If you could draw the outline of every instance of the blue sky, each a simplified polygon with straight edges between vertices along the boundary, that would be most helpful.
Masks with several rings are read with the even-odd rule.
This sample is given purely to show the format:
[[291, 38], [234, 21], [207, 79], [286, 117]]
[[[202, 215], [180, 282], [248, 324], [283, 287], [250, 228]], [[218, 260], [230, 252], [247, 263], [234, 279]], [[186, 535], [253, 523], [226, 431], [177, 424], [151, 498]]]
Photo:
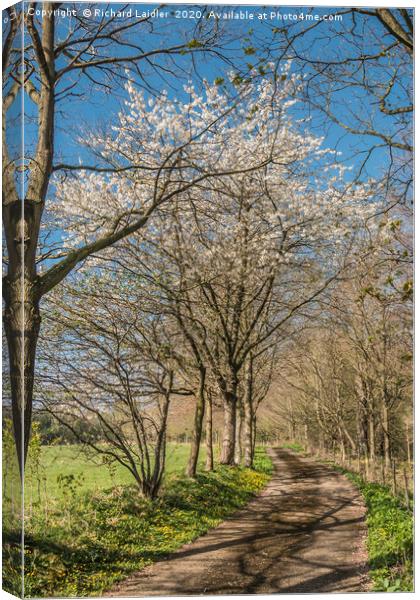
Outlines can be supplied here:
[[[226, 8], [216, 5], [207, 9], [222, 12], [234, 11], [236, 15], [242, 10], [254, 15], [254, 19], [220, 21], [230, 41], [224, 44], [223, 52], [234, 60], [240, 69], [246, 70], [248, 64], [258, 64], [263, 48], [279, 36], [278, 29], [286, 28], [290, 34], [311, 26], [309, 21], [293, 20], [293, 15], [310, 14], [311, 8], [289, 7], [274, 8], [256, 5], [240, 7], [236, 5]], [[94, 129], [98, 124], [114, 123], [125, 92], [118, 88], [108, 95], [102, 88], [82, 99], [75, 96], [59, 103], [56, 121], [56, 154], [58, 160], [73, 163], [83, 159], [92, 164], [83, 148], [75, 142], [75, 137], [83, 128]], [[351, 15], [344, 15], [342, 21], [331, 23], [321, 23], [306, 33], [298, 42], [297, 47], [303, 56], [326, 60], [339, 60], [353, 52], [352, 39], [348, 33], [352, 25]], [[193, 28], [198, 21], [194, 19], [176, 18], [177, 11], [188, 11], [188, 15], [203, 9], [198, 5], [169, 5], [165, 10], [169, 13], [168, 18], [152, 20], [155, 30], [153, 34], [148, 33], [143, 26], [133, 29], [130, 35], [132, 39], [147, 49], [158, 46], [164, 47], [194, 38]], [[182, 86], [190, 79], [198, 85], [203, 77], [211, 81], [224, 76], [228, 67], [220, 58], [196, 55], [193, 68], [191, 56], [177, 56], [176, 64], [186, 71], [183, 76], [166, 74], [164, 80], [147, 66], [147, 84], [158, 93], [159, 89], [166, 88], [170, 95], [181, 97]], [[306, 125], [313, 132], [326, 136], [325, 145], [339, 149], [350, 164], [360, 162], [361, 157], [353, 158], [355, 152], [371, 146], [373, 138], [362, 136], [344, 136], [342, 128], [332, 123], [325, 129], [316, 110], [312, 110], [312, 122]], [[350, 88], [336, 94], [335, 112], [339, 118], [348, 118], [348, 106], [354, 105], [355, 112], [375, 110], [370, 104], [373, 100], [366, 95], [366, 104], [362, 92]], [[369, 22], [369, 30], [355, 27], [352, 34], [366, 54], [378, 49], [377, 35], [380, 40], [384, 37], [382, 26], [374, 19]], [[33, 144], [36, 129], [32, 121], [36, 114], [35, 106], [25, 95], [26, 141], [28, 148]], [[378, 176], [388, 162], [386, 150], [376, 150], [367, 167], [367, 175]], [[144, 11], [150, 11], [159, 6], [151, 4], [125, 4], [115, 3], [107, 6], [116, 10], [131, 10], [133, 14]], [[389, 118], [376, 111], [377, 128], [388, 130], [396, 124]], [[64, 38], [72, 18], [62, 17], [57, 26], [57, 37]], [[258, 20], [257, 15], [261, 13], [270, 14], [274, 10], [288, 19]], [[342, 8], [326, 8], [318, 7], [311, 12], [320, 16], [342, 11]], [[76, 6], [78, 11], [86, 10], [86, 4], [62, 3], [63, 8]], [[81, 80], [77, 91], [87, 92], [89, 83], [86, 78]], [[308, 115], [302, 104], [295, 108], [297, 118]], [[400, 82], [403, 88], [411, 84], [406, 73]], [[62, 89], [69, 84], [69, 79], [65, 77], [57, 90]], [[335, 27], [337, 35], [330, 39], [326, 34]], [[101, 10], [108, 8], [104, 3], [97, 6]], [[16, 104], [10, 117], [20, 108]], [[165, 64], [161, 59], [155, 58], [156, 63]], [[338, 104], [343, 100], [343, 108]], [[255, 54], [249, 51], [256, 48]]]

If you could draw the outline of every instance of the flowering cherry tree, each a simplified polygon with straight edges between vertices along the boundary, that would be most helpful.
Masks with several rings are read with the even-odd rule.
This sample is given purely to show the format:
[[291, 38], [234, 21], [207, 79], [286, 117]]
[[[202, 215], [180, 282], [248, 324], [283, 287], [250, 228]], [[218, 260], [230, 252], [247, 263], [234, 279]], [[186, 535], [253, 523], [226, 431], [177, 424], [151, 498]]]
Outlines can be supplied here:
[[[279, 110], [279, 99], [272, 103], [264, 86], [251, 80], [237, 89], [232, 85], [230, 90], [221, 91], [217, 86], [207, 85], [201, 95], [190, 86], [184, 88], [182, 101], [164, 94], [156, 100], [136, 89], [130, 81], [125, 85], [128, 99], [118, 118], [118, 124], [105, 134], [97, 133], [83, 136], [93, 155], [97, 157], [98, 165], [55, 164], [52, 169], [56, 174], [50, 193], [54, 195], [54, 202], [42, 208], [42, 222], [38, 214], [42, 243], [32, 239], [33, 233], [25, 221], [19, 229], [17, 241], [29, 253], [37, 252], [23, 279], [18, 277], [13, 285], [7, 279], [5, 287], [6, 307], [6, 333], [9, 348], [13, 411], [18, 452], [25, 456], [30, 429], [33, 379], [40, 320], [40, 299], [65, 278], [75, 267], [144, 227], [153, 213], [198, 184], [204, 185], [214, 177], [235, 174], [225, 152], [227, 144], [243, 161], [238, 170], [250, 172], [270, 163], [277, 135], [276, 129], [265, 127], [257, 134], [257, 116], [254, 108], [257, 97], [263, 118]], [[20, 312], [22, 293], [24, 297], [25, 334], [24, 339], [25, 373], [23, 381], [20, 360], [22, 349], [19, 334], [21, 329]], [[254, 137], [254, 154], [245, 157], [242, 141]], [[25, 406], [25, 438], [23, 447], [20, 442], [22, 406]], [[25, 291], [20, 289], [23, 280]]]
[[[5, 238], [4, 321], [7, 342], [11, 407], [18, 462], [22, 474], [28, 446], [31, 424], [33, 382], [37, 341], [41, 322], [40, 299], [77, 265], [92, 253], [117, 241], [114, 234], [96, 240], [97, 245], [79, 246], [77, 253], [59, 248], [58, 236], [48, 229], [48, 204], [54, 197], [53, 175], [66, 170], [60, 159], [65, 148], [73, 145], [69, 123], [78, 121], [78, 110], [87, 104], [95, 115], [97, 97], [102, 101], [120, 93], [128, 80], [152, 92], [185, 77], [185, 58], [194, 56], [195, 74], [199, 74], [201, 62], [215, 57], [219, 65], [235, 65], [243, 73], [237, 53], [228, 48], [229, 36], [211, 21], [183, 23], [180, 31], [171, 22], [154, 29], [152, 14], [144, 14], [139, 17], [126, 14], [116, 20], [113, 14], [96, 10], [95, 3], [87, 11], [89, 16], [78, 14], [76, 10], [62, 11], [51, 2], [45, 2], [39, 11], [34, 5], [24, 4], [8, 8], [4, 18], [3, 53], [3, 125], [5, 133], [2, 144], [3, 216]], [[27, 126], [24, 153], [22, 157], [20, 125], [23, 107]], [[42, 258], [54, 259], [53, 270], [39, 270]], [[57, 143], [64, 112], [67, 119], [63, 138]], [[141, 227], [143, 222], [140, 216], [132, 228]], [[120, 235], [129, 234], [126, 229]]]
[[[197, 366], [202, 375], [197, 395], [195, 423], [194, 465], [198, 454], [204, 406], [204, 382], [206, 370], [211, 371], [224, 402], [225, 424], [222, 461], [232, 465], [234, 458], [235, 422], [239, 388], [247, 359], [253, 352], [258, 355], [273, 344], [273, 338], [289, 321], [320, 296], [332, 281], [349, 266], [347, 255], [361, 227], [374, 211], [376, 204], [373, 184], [351, 185], [345, 183], [345, 171], [331, 160], [331, 153], [322, 147], [323, 140], [309, 135], [295, 124], [288, 113], [288, 97], [275, 97], [273, 81], [263, 80], [256, 87], [260, 104], [253, 98], [245, 121], [233, 131], [230, 116], [225, 140], [217, 130], [217, 154], [210, 144], [200, 147], [200, 153], [212, 148], [207, 160], [223, 164], [222, 175], [204, 179], [182, 190], [171, 208], [156, 214], [152, 226], [145, 229], [142, 236], [133, 236], [118, 252], [118, 260], [147, 277], [149, 287], [158, 286], [166, 299], [160, 310], [172, 311], [197, 360]], [[258, 155], [260, 168], [243, 169], [245, 156], [255, 160]], [[265, 114], [262, 123], [253, 116], [259, 113]], [[117, 250], [113, 248], [108, 258], [115, 259]], [[274, 97], [280, 103], [275, 111]]]
[[78, 263], [86, 273], [105, 263], [116, 275], [121, 269], [137, 274], [140, 287], [139, 301], [155, 295], [154, 314], [168, 314], [184, 343], [184, 365], [188, 363], [197, 390], [193, 440], [188, 475], [195, 474], [201, 437], [208, 374], [217, 384], [224, 410], [224, 430], [221, 463], [234, 464], [236, 422], [241, 390], [247, 389], [246, 403], [245, 444], [249, 463], [253, 432], [251, 420], [255, 415], [249, 383], [253, 362], [273, 348], [277, 336], [284, 333], [287, 324], [315, 302], [332, 282], [349, 267], [348, 255], [360, 229], [376, 209], [381, 193], [372, 183], [348, 184], [346, 169], [338, 164], [333, 152], [324, 147], [323, 139], [309, 134], [304, 123], [296, 122], [292, 97], [302, 84], [287, 68], [280, 79], [273, 77], [255, 78], [238, 85], [185, 85], [181, 99], [164, 94], [154, 99], [128, 82], [126, 103], [110, 131], [85, 135], [82, 141], [97, 158], [99, 164], [81, 169], [76, 165], [62, 165], [68, 175], [55, 181], [56, 203], [49, 208], [49, 225], [60, 231], [67, 256], [41, 274], [41, 284], [47, 292]]

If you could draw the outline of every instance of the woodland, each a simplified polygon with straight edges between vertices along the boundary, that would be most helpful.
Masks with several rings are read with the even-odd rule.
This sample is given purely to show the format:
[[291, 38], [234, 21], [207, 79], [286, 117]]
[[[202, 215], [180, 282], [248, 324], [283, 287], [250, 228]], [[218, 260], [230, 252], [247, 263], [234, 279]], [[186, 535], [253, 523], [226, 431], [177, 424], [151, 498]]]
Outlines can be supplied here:
[[[412, 373], [412, 99], [413, 23], [409, 9], [331, 8], [342, 20], [261, 24], [257, 27], [205, 18], [212, 6], [198, 6], [193, 20], [166, 19], [105, 16], [84, 16], [76, 2], [72, 17], [53, 13], [61, 4], [44, 2], [44, 17], [37, 17], [38, 3], [26, 3], [32, 10], [6, 9], [3, 27], [3, 220], [4, 232], [3, 501], [6, 530], [4, 582], [15, 594], [20, 588], [20, 534], [25, 528], [25, 595], [92, 595], [215, 525], [264, 486], [272, 472], [266, 447], [284, 445], [342, 466], [369, 493], [377, 493], [404, 516], [401, 530], [392, 533], [388, 558], [375, 562], [377, 589], [410, 589], [413, 440]], [[141, 548], [120, 554], [127, 531], [139, 531], [148, 532]], [[20, 155], [19, 131], [23, 111], [27, 130], [25, 156]], [[374, 538], [381, 523], [372, 525], [371, 558], [383, 541]], [[190, 498], [189, 524], [175, 520]], [[208, 504], [207, 515], [199, 511], [200, 501]]]

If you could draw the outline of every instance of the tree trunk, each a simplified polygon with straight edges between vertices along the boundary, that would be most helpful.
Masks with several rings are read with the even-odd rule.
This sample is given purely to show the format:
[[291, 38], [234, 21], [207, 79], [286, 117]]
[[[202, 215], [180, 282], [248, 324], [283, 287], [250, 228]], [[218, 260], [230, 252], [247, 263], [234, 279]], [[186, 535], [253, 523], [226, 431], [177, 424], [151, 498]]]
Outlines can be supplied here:
[[202, 428], [205, 404], [205, 396], [204, 392], [206, 372], [205, 368], [201, 367], [199, 371], [199, 383], [197, 392], [195, 413], [190, 455], [186, 471], [186, 475], [189, 477], [195, 477], [196, 473], [202, 433]]
[[251, 457], [253, 462], [255, 456], [256, 442], [256, 435], [257, 431], [256, 426], [256, 415], [252, 410], [252, 419], [251, 423], [252, 427], [251, 427], [252, 447], [252, 453]]
[[252, 408], [247, 398], [245, 403], [244, 410], [244, 466], [248, 468], [252, 468], [253, 464], [253, 451], [252, 428]]
[[214, 469], [213, 439], [213, 417], [212, 410], [213, 406], [211, 393], [209, 391], [207, 395], [206, 412], [206, 460], [205, 471], [213, 471]]
[[40, 326], [39, 306], [35, 291], [35, 286], [30, 280], [19, 277], [5, 285], [5, 294], [4, 327], [8, 346], [13, 428], [20, 471], [23, 474], [29, 443], [32, 413], [32, 402], [36, 348]]
[[307, 423], [305, 423], [304, 428], [304, 436], [305, 452], [309, 451], [308, 450], [309, 444], [308, 431], [308, 427]]
[[318, 446], [320, 455], [324, 455], [325, 453], [325, 434], [323, 430], [319, 431]]
[[411, 447], [410, 443], [409, 426], [407, 421], [406, 426], [406, 446], [407, 462], [410, 463], [411, 461]]
[[341, 458], [342, 464], [344, 464], [346, 460], [346, 451], [345, 447], [344, 438], [342, 437], [340, 442], [341, 450]]
[[373, 409], [370, 405], [369, 410], [368, 422], [369, 440], [369, 454], [370, 460], [374, 460], [376, 455], [375, 438], [375, 425], [374, 418]]
[[388, 472], [391, 467], [391, 451], [389, 429], [389, 416], [388, 409], [385, 398], [383, 402], [382, 415], [383, 442], [383, 447], [385, 463], [385, 468]]
[[238, 399], [237, 404], [236, 420], [235, 427], [235, 454], [234, 461], [237, 466], [241, 465], [242, 455], [242, 440], [243, 418], [243, 413], [242, 404]]
[[347, 429], [343, 422], [342, 421], [340, 425], [342, 432], [342, 433], [344, 436], [348, 441], [350, 445], [352, 452], [356, 452], [356, 444]]
[[248, 362], [248, 367], [246, 375], [246, 388], [244, 396], [244, 433], [243, 437], [244, 445], [244, 466], [251, 469], [253, 465], [253, 459], [252, 418], [253, 414], [252, 405], [253, 377], [252, 366], [252, 358], [250, 358]]
[[234, 393], [230, 392], [225, 394], [224, 409], [224, 427], [223, 436], [222, 451], [220, 463], [227, 465], [234, 465], [235, 438], [236, 412], [236, 402], [237, 404], [236, 392]]
[[[7, 275], [4, 280], [4, 326], [8, 348], [13, 424], [16, 448], [20, 469], [23, 474], [30, 437], [36, 348], [40, 325], [39, 300], [41, 294], [37, 272], [36, 259], [41, 220], [52, 167], [54, 135], [55, 93], [54, 17], [53, 12], [54, 3], [45, 2], [43, 8], [46, 14], [42, 21], [42, 32], [40, 42], [45, 61], [41, 66], [39, 93], [36, 102], [38, 106], [38, 130], [35, 153], [32, 157], [25, 179], [26, 186], [25, 197], [18, 197], [22, 187], [22, 174], [18, 173], [18, 183], [15, 178], [15, 158], [8, 156], [6, 135], [3, 140], [3, 217], [5, 237], [7, 248]], [[26, 23], [29, 34], [33, 23], [33, 17], [28, 15]], [[5, 113], [2, 126], [6, 127]]]
[[165, 394], [161, 420], [155, 449], [155, 459], [153, 475], [151, 483], [151, 498], [155, 499], [158, 495], [165, 469], [166, 457], [166, 443], [167, 423], [173, 379], [173, 372], [170, 372], [169, 379], [168, 392]]

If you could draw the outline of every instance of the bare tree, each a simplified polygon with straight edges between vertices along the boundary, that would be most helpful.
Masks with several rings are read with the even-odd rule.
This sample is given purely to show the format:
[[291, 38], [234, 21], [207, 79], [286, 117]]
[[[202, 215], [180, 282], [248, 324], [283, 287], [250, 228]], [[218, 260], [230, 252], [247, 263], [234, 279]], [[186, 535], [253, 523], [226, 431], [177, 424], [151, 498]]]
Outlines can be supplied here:
[[[90, 9], [90, 18], [79, 14], [77, 3], [72, 6], [72, 15], [67, 17], [69, 27], [63, 27], [60, 20], [62, 7], [58, 3], [44, 2], [42, 19], [37, 16], [38, 3], [26, 3], [22, 11], [18, 8], [8, 10], [8, 25], [3, 50], [4, 117], [3, 126], [7, 128], [7, 113], [12, 114], [20, 97], [30, 104], [30, 117], [34, 123], [34, 139], [26, 149], [25, 164], [20, 164], [20, 150], [10, 147], [10, 135], [3, 135], [3, 213], [7, 253], [7, 272], [3, 284], [5, 305], [4, 319], [9, 355], [13, 421], [19, 464], [24, 465], [31, 426], [32, 396], [36, 349], [40, 326], [40, 300], [89, 256], [113, 245], [123, 238], [141, 229], [158, 206], [171, 199], [178, 189], [167, 190], [167, 171], [178, 167], [185, 145], [185, 139], [160, 165], [152, 167], [155, 189], [144, 209], [139, 210], [121, 211], [105, 229], [74, 247], [56, 248], [55, 241], [45, 252], [42, 228], [48, 210], [47, 195], [52, 193], [51, 180], [53, 174], [79, 172], [87, 169], [93, 172], [109, 173], [136, 172], [138, 161], [115, 164], [109, 155], [93, 155], [93, 164], [68, 164], [61, 160], [55, 143], [59, 112], [65, 104], [94, 98], [96, 93], [109, 94], [135, 82], [154, 93], [153, 80], [170, 81], [170, 74], [187, 77], [181, 58], [188, 54], [195, 57], [195, 67], [199, 57], [213, 53], [230, 64], [229, 51], [225, 50], [218, 30], [206, 18], [199, 21], [174, 43], [161, 44], [162, 31], [156, 31], [151, 16], [117, 19], [96, 14], [94, 4]], [[182, 188], [212, 175], [209, 171], [195, 168], [195, 173], [185, 178]], [[23, 50], [25, 68], [21, 69]], [[40, 271], [41, 261], [45, 267]]]
[[387, 182], [389, 206], [399, 203], [411, 205], [413, 198], [412, 156], [413, 152], [413, 13], [411, 9], [371, 8], [343, 8], [331, 9], [332, 20], [315, 19], [311, 14], [315, 9], [308, 9], [306, 20], [285, 22], [282, 28], [270, 25], [274, 35], [269, 49], [278, 66], [286, 60], [292, 60], [294, 70], [301, 73], [305, 81], [302, 98], [314, 120], [314, 124], [329, 136], [331, 131], [336, 132], [336, 149], [343, 152], [340, 159], [353, 166], [354, 177], [364, 179], [376, 172], [376, 161], [380, 160], [383, 166], [382, 175]]
[[[102, 271], [65, 286], [51, 296], [45, 310], [46, 320], [45, 337], [41, 338], [40, 353], [40, 371], [36, 391], [43, 407], [71, 431], [78, 440], [93, 451], [94, 456], [103, 456], [110, 462], [117, 462], [129, 470], [144, 495], [153, 498], [158, 494], [165, 467], [167, 422], [170, 400], [174, 394], [191, 394], [189, 390], [182, 387], [175, 374], [176, 364], [171, 348], [175, 344], [171, 337], [171, 326], [164, 317], [139, 310], [134, 280], [127, 279], [132, 285], [130, 294], [122, 284], [121, 278], [110, 277], [108, 271]], [[95, 436], [90, 435], [89, 429], [79, 430], [76, 425], [81, 419], [95, 426]], [[102, 440], [96, 439], [99, 431]]]
[[402, 266], [398, 251], [391, 260], [392, 233], [396, 222], [389, 218], [373, 237], [371, 231], [355, 249], [353, 268], [346, 279], [335, 283], [322, 301], [322, 310], [316, 319], [311, 321], [311, 328], [303, 329], [280, 366], [283, 393], [279, 393], [277, 418], [284, 424], [292, 423], [290, 437], [296, 438], [296, 425], [302, 425], [322, 451], [339, 448], [343, 459], [349, 454], [365, 459], [367, 464], [374, 470], [376, 457], [383, 457], [385, 470], [390, 470], [392, 458], [409, 454], [404, 423], [412, 417], [411, 392], [411, 369], [412, 351], [411, 328], [411, 303], [408, 268]]

